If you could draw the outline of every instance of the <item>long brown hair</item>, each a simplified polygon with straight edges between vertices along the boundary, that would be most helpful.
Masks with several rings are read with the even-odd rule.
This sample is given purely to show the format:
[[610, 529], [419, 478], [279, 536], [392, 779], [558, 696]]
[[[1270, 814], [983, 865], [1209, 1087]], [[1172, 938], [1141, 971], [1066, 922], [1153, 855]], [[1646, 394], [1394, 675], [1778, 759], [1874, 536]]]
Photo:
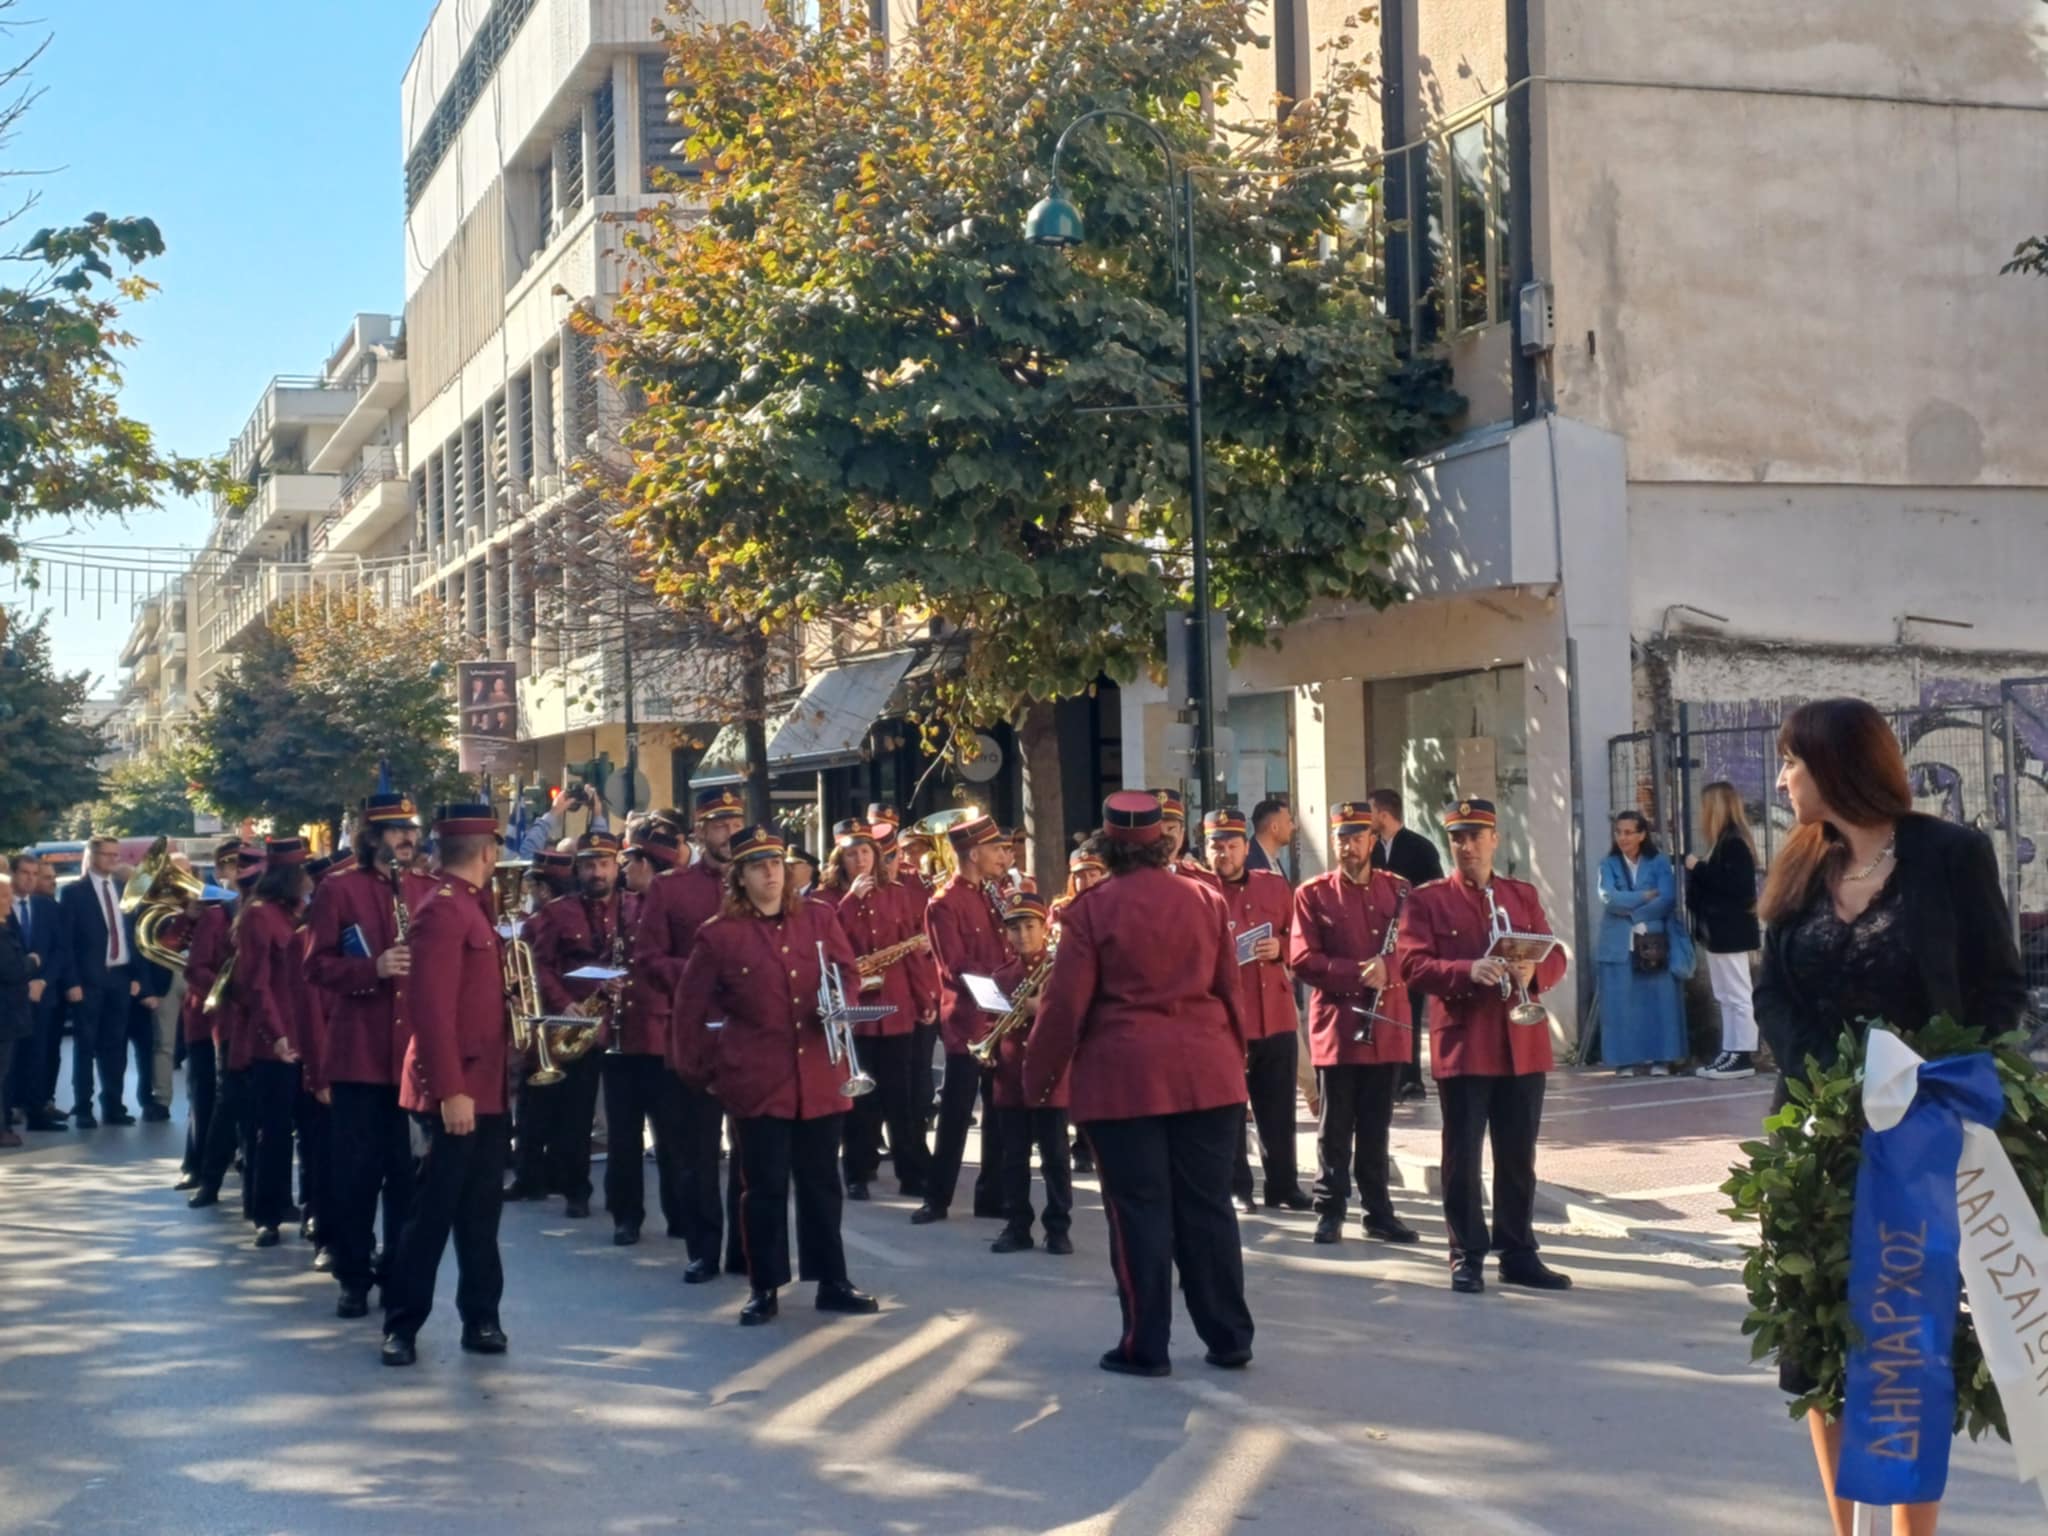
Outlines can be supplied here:
[[1710, 850], [1718, 845], [1722, 838], [1732, 832], [1744, 842], [1754, 860], [1758, 851], [1747, 823], [1745, 809], [1739, 792], [1732, 783], [1724, 780], [1707, 784], [1702, 793], [1702, 811], [1704, 840]]
[[[738, 860], [727, 864], [722, 874], [723, 902], [723, 915], [729, 918], [762, 916], [745, 891], [743, 880], [744, 864]], [[778, 916], [786, 916], [798, 908], [806, 898], [798, 894], [795, 881], [786, 873]]]
[[[1777, 738], [1780, 756], [1798, 758], [1831, 814], [1849, 825], [1869, 826], [1897, 820], [1912, 811], [1911, 789], [1901, 746], [1883, 715], [1866, 700], [1835, 698], [1804, 703], [1786, 719]], [[1767, 923], [1781, 920], [1802, 910], [1845, 847], [1834, 825], [1824, 822], [1797, 827], [1770, 867], [1759, 911]]]

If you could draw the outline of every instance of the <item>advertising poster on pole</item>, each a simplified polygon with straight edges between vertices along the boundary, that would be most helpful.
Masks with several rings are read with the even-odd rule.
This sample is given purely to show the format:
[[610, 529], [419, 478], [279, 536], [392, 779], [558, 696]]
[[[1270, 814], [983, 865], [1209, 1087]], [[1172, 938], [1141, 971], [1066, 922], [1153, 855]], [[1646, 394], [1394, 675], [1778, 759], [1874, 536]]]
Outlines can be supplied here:
[[457, 664], [459, 700], [458, 749], [460, 770], [467, 774], [508, 772], [514, 766], [519, 720], [516, 665], [508, 661], [472, 661]]

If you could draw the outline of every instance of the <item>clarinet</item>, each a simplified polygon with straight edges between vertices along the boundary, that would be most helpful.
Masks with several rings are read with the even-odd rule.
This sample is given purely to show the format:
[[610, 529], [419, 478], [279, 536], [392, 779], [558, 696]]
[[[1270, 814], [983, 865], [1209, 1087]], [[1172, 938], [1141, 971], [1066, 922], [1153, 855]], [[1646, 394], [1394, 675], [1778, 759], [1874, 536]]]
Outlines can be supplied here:
[[[630, 966], [622, 889], [613, 894], [613, 929], [608, 968], [625, 972]], [[604, 1009], [611, 1036], [607, 1054], [621, 1054], [624, 1027], [622, 995], [614, 994], [609, 997]]]
[[[1355, 1010], [1364, 1015], [1364, 1022], [1354, 1036], [1354, 1043], [1371, 1044], [1374, 1039], [1374, 1025], [1380, 1017], [1379, 1005], [1389, 987], [1383, 986], [1373, 991], [1367, 1003]], [[1409, 889], [1403, 885], [1396, 890], [1394, 913], [1388, 919], [1384, 941], [1378, 956], [1382, 961], [1390, 961], [1397, 943], [1399, 924]]]
[[990, 907], [998, 929], [1002, 927], [1006, 910], [1006, 904], [1003, 896], [1001, 883], [994, 879], [988, 879], [981, 882], [981, 889]]

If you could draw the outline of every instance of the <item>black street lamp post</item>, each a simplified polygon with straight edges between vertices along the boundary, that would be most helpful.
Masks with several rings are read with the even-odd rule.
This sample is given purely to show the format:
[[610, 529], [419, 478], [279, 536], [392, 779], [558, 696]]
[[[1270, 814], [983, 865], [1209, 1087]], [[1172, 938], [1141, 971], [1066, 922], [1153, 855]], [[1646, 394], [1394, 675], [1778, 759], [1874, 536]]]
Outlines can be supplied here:
[[1119, 108], [1102, 108], [1085, 113], [1068, 125], [1055, 145], [1048, 194], [1029, 211], [1024, 228], [1025, 238], [1035, 244], [1068, 248], [1081, 242], [1085, 228], [1079, 209], [1062, 194], [1058, 174], [1061, 156], [1074, 131], [1093, 120], [1114, 117], [1135, 123], [1154, 139], [1166, 161], [1169, 201], [1178, 179], [1180, 225], [1176, 255], [1185, 310], [1185, 408], [1190, 470], [1189, 492], [1192, 547], [1192, 612], [1188, 642], [1188, 682], [1195, 713], [1192, 776], [1196, 801], [1190, 823], [1199, 827], [1198, 817], [1221, 802], [1216, 793], [1214, 700], [1209, 647], [1210, 609], [1204, 450], [1202, 420], [1199, 308], [1195, 283], [1196, 254], [1193, 171], [1177, 166], [1173, 152], [1154, 124], [1138, 114]]

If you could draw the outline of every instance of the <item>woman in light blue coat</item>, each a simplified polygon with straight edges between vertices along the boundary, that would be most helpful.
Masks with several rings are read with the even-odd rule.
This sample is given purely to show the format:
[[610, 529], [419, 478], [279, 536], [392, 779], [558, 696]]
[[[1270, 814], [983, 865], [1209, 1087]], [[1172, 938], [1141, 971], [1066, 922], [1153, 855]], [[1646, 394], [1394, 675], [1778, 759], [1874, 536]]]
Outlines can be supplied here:
[[[1601, 866], [1599, 891], [1604, 914], [1600, 921], [1596, 952], [1600, 997], [1600, 1039], [1602, 1060], [1624, 1074], [1647, 1066], [1652, 1075], [1665, 1075], [1688, 1055], [1679, 975], [1690, 965], [1690, 944], [1674, 917], [1677, 878], [1670, 860], [1656, 849], [1646, 819], [1633, 811], [1615, 817], [1613, 846]], [[1639, 949], [1665, 955], [1661, 968], [1646, 970]]]

